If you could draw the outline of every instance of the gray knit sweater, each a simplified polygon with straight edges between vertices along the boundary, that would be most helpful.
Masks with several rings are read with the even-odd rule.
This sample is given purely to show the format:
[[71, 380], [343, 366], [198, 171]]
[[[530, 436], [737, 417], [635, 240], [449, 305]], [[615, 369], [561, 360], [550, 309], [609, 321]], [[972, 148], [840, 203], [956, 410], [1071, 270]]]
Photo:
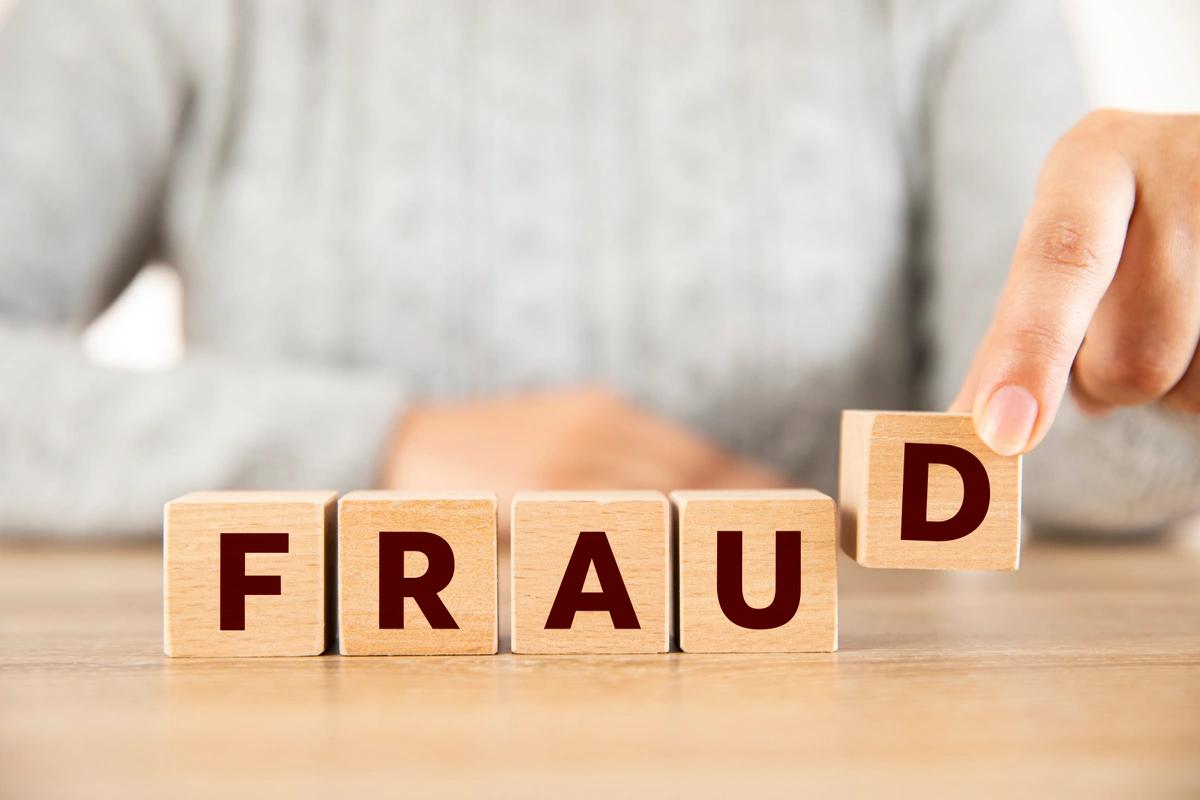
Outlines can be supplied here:
[[[62, 535], [136, 534], [157, 529], [162, 501], [194, 488], [363, 487], [374, 483], [387, 433], [405, 404], [599, 380], [743, 453], [770, 461], [801, 482], [832, 489], [842, 407], [941, 407], [951, 396], [992, 309], [1042, 155], [1082, 108], [1064, 36], [1048, 2], [786, 2], [782, 0], [447, 1], [393, 0], [389, 2], [24, 0], [0, 29], [0, 533]], [[1036, 521], [1106, 530], [1159, 525], [1200, 506], [1200, 424], [1153, 407], [1092, 423], [1069, 411], [1026, 469], [1027, 509]], [[183, 365], [164, 374], [129, 374], [86, 363], [76, 336], [151, 256], [165, 259], [183, 275], [188, 354]]]

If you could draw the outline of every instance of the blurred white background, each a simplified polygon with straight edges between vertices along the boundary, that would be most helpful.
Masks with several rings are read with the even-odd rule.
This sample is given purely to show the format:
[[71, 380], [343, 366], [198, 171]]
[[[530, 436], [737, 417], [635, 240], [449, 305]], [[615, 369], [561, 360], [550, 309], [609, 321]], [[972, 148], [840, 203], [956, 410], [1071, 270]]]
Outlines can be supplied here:
[[[1093, 105], [1152, 111], [1200, 111], [1200, 0], [1061, 0]], [[120, 299], [85, 332], [82, 344], [91, 358], [107, 365], [138, 369], [162, 369], [176, 362], [183, 353], [181, 317], [181, 288], [175, 273], [162, 266], [150, 266], [141, 273]], [[1, 17], [13, 0], [0, 0]]]

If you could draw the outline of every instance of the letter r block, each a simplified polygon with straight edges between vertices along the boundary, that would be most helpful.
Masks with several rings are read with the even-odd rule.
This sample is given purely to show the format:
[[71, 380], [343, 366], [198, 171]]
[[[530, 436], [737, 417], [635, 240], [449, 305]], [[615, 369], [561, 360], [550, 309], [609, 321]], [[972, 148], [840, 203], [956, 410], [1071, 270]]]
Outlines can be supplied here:
[[831, 497], [812, 490], [677, 491], [671, 494], [678, 520], [679, 642], [682, 651], [702, 653], [800, 652], [831, 652], [837, 649], [836, 507]]
[[338, 515], [338, 589], [339, 651], [343, 655], [487, 655], [497, 653], [497, 503], [495, 494], [479, 492], [406, 492], [356, 491], [340, 499]]
[[841, 540], [844, 551], [866, 567], [966, 570], [1016, 570], [1019, 564], [1020, 522], [1021, 456], [1007, 457], [994, 453], [976, 434], [970, 414], [865, 411], [847, 410], [842, 415], [840, 481]]
[[169, 502], [164, 509], [164, 650], [168, 656], [287, 656], [318, 655], [325, 651], [327, 599], [336, 492], [224, 492], [195, 492]]
[[610, 492], [525, 492], [514, 497], [511, 521], [512, 651], [516, 653], [660, 653], [669, 650], [671, 593], [669, 503], [663, 494], [650, 491]]

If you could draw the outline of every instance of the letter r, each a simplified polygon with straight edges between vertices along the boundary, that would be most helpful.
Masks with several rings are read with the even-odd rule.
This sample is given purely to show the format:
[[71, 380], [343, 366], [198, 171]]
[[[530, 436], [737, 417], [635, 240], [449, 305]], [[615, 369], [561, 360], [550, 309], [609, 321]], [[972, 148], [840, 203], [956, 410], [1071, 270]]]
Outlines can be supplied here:
[[[455, 572], [455, 561], [453, 549], [445, 539], [433, 533], [383, 531], [379, 536], [379, 628], [384, 629], [405, 629], [404, 602], [407, 597], [413, 599], [433, 629], [459, 629], [458, 625], [438, 594], [450, 584]], [[405, 572], [405, 555], [409, 552], [419, 552], [426, 556], [429, 565], [422, 575], [409, 577]]]

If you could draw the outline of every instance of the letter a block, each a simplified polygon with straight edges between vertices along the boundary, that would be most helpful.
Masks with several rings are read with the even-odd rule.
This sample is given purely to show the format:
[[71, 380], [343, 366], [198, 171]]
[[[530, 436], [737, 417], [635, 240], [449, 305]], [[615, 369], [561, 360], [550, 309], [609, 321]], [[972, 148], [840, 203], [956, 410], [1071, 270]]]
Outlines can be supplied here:
[[491, 654], [497, 653], [497, 500], [493, 493], [357, 491], [344, 496], [338, 506], [339, 648], [342, 655], [384, 655]]
[[168, 656], [294, 656], [322, 654], [326, 644], [326, 589], [337, 492], [195, 492], [169, 502], [164, 510], [164, 649]]
[[662, 493], [646, 491], [619, 492], [523, 492], [514, 497], [511, 520], [512, 649], [514, 653], [660, 653], [669, 650], [671, 589], [669, 503]]
[[1015, 570], [1019, 566], [1021, 457], [998, 456], [976, 435], [970, 414], [845, 411], [842, 418], [840, 479], [841, 537], [843, 550], [867, 567], [968, 570]]
[[678, 516], [679, 602], [680, 648], [686, 652], [729, 653], [772, 652], [830, 652], [837, 649], [836, 507], [832, 498], [814, 490], [775, 490], [767, 491], [681, 491], [671, 494]]

